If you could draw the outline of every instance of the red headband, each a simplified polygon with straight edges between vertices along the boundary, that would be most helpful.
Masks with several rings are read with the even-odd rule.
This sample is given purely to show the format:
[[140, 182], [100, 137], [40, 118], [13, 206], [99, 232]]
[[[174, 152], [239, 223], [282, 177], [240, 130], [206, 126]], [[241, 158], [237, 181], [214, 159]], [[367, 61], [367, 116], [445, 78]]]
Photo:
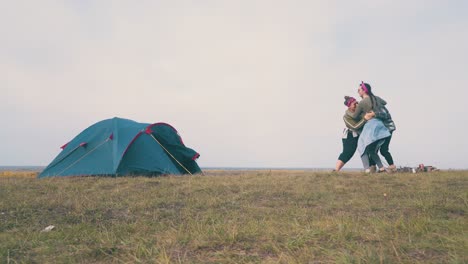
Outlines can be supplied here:
[[368, 89], [364, 83], [362, 80], [360, 85], [363, 90], [364, 91], [368, 94], [369, 94], [369, 90]]
[[347, 100], [346, 105], [348, 107], [350, 107], [352, 103], [356, 101], [356, 99], [352, 97], [351, 97]]

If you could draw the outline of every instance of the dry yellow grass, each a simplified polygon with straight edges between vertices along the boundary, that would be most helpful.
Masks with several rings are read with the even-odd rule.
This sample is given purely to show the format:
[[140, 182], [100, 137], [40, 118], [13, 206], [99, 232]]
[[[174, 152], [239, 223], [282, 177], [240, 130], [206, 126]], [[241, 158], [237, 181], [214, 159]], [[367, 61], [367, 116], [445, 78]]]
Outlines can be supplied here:
[[38, 174], [38, 172], [32, 171], [0, 171], [0, 177], [3, 178], [12, 178], [10, 177], [19, 178], [36, 178]]

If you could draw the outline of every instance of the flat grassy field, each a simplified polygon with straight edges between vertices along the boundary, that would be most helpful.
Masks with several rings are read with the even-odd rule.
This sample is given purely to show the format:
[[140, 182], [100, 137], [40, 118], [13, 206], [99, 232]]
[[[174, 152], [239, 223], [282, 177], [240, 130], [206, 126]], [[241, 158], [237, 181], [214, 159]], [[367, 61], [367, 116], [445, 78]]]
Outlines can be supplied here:
[[[208, 171], [205, 176], [125, 177], [117, 178], [79, 177], [36, 179], [33, 172], [0, 172], [0, 263], [468, 263], [468, 171], [452, 171], [415, 174], [379, 174], [367, 175], [357, 172], [336, 174], [324, 172], [298, 171]], [[50, 224], [56, 227], [51, 232], [40, 232]]]

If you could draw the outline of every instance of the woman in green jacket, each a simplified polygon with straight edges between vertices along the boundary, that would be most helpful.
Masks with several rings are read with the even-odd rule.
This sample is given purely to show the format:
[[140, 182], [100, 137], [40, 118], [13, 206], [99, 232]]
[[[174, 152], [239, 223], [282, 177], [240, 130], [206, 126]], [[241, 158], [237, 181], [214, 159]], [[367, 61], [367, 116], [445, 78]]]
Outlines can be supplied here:
[[354, 97], [345, 96], [345, 101], [344, 103], [348, 108], [343, 117], [346, 127], [343, 132], [342, 142], [343, 146], [343, 150], [338, 159], [336, 164], [335, 171], [340, 171], [345, 164], [350, 160], [356, 151], [360, 130], [364, 126], [365, 122], [373, 117], [375, 113], [368, 113], [363, 116], [359, 121], [355, 121], [347, 112], [355, 112], [358, 105], [357, 101]]

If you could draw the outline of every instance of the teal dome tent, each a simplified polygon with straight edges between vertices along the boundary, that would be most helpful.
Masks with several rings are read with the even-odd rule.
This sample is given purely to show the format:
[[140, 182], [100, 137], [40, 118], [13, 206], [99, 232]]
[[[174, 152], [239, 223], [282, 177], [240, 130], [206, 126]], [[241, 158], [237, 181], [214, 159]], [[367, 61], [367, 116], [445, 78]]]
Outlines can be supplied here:
[[91, 126], [83, 131], [68, 143], [63, 146], [60, 154], [39, 174], [38, 178], [58, 176], [83, 176], [87, 175], [100, 176], [151, 175], [172, 174], [191, 174], [202, 173], [195, 160], [200, 156], [196, 151], [186, 147], [176, 129], [165, 123], [156, 123], [152, 124], [140, 123], [130, 120], [116, 117], [101, 121]]

